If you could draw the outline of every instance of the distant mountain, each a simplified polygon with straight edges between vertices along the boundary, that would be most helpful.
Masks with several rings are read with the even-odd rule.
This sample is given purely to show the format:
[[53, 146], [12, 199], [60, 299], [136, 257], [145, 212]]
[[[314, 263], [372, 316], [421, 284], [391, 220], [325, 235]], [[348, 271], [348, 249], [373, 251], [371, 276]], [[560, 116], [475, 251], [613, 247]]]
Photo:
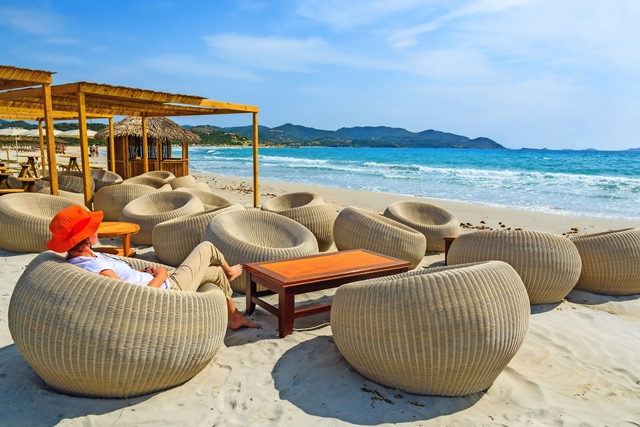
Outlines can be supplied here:
[[[377, 147], [436, 148], [469, 148], [492, 149], [506, 149], [503, 146], [488, 138], [481, 137], [473, 139], [463, 136], [437, 131], [432, 129], [416, 133], [401, 128], [381, 127], [360, 127], [342, 128], [335, 131], [320, 130], [288, 123], [279, 127], [271, 128], [264, 126], [259, 126], [258, 136], [261, 143], [266, 145], [299, 146], [363, 147]], [[248, 139], [252, 139], [252, 126], [220, 128], [224, 131], [232, 132]]]

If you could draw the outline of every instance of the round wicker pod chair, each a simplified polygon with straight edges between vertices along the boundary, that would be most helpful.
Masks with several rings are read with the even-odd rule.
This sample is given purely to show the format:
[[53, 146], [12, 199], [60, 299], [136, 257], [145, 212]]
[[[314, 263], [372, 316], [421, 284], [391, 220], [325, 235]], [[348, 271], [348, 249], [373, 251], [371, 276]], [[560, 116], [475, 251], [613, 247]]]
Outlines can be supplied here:
[[[68, 192], [84, 194], [84, 181], [81, 172], [72, 171], [70, 172], [60, 172], [58, 175], [58, 189], [63, 190]], [[43, 177], [41, 180], [41, 183], [49, 187], [50, 177]], [[91, 193], [94, 194], [95, 190], [95, 183], [93, 179], [90, 179], [89, 182], [91, 189]]]
[[47, 194], [31, 193], [14, 193], [0, 196], [0, 248], [7, 251], [20, 253], [31, 252], [40, 252], [47, 251], [46, 242], [52, 238], [49, 229], [49, 225], [54, 216], [61, 210], [74, 205], [84, 206], [82, 203], [77, 203], [66, 198]]
[[560, 302], [574, 287], [580, 275], [581, 267], [580, 255], [574, 244], [567, 238], [549, 233], [532, 231], [513, 231], [494, 230], [490, 231], [480, 231], [461, 235], [453, 241], [448, 253], [447, 262], [451, 265], [490, 260], [500, 260], [508, 263], [518, 272], [527, 290], [531, 304], [544, 304]]
[[102, 169], [90, 169], [90, 175], [93, 179], [95, 183], [95, 190], [96, 192], [102, 188], [107, 186], [116, 184], [122, 182], [123, 178], [117, 173]]
[[167, 181], [174, 190], [178, 188], [191, 186], [196, 184], [196, 180], [195, 179], [192, 175], [187, 175], [167, 180]]
[[575, 244], [582, 260], [582, 266], [581, 273], [575, 288], [581, 290], [600, 294], [620, 296], [640, 293], [640, 228], [632, 228], [628, 229], [617, 230], [571, 237], [571, 241]]
[[137, 245], [143, 245], [148, 246], [152, 245], [152, 232], [154, 227], [158, 224], [168, 220], [181, 217], [203, 211], [204, 207], [198, 198], [191, 194], [183, 192], [158, 192], [137, 198], [125, 206], [120, 214], [119, 221], [135, 223], [140, 226], [139, 232], [131, 236], [131, 243]]
[[143, 176], [135, 176], [137, 177], [130, 178], [123, 181], [121, 185], [133, 185], [133, 184], [149, 186], [159, 191], [171, 191], [172, 189], [170, 185], [163, 179]]
[[[58, 189], [58, 196], [72, 201], [78, 204], [85, 205], [84, 194], [80, 193], [71, 192], [60, 189]], [[41, 181], [34, 184], [36, 188], [34, 192], [35, 193], [51, 195], [51, 190], [48, 181]]]
[[438, 251], [442, 252], [445, 250], [443, 237], [447, 236], [451, 236], [460, 234], [460, 224], [455, 215], [445, 209], [434, 205], [421, 202], [411, 201], [398, 201], [388, 206], [383, 215], [406, 225], [418, 231], [424, 235], [426, 239], [426, 251]]
[[528, 330], [530, 310], [526, 289], [516, 271], [506, 263], [499, 261], [425, 269], [343, 285], [337, 289], [332, 302], [331, 315], [331, 327], [336, 345], [345, 358], [358, 373], [375, 382], [412, 393], [424, 395], [459, 396], [480, 392], [490, 387], [521, 346]]
[[119, 221], [120, 215], [125, 206], [132, 201], [140, 197], [152, 194], [158, 193], [158, 190], [150, 186], [137, 184], [122, 185], [118, 184], [104, 187], [97, 191], [94, 196], [94, 209], [103, 211], [104, 215], [104, 221]]
[[191, 185], [189, 185], [185, 187], [181, 187], [175, 188], [178, 190], [182, 188], [190, 188], [200, 190], [200, 191], [211, 192], [211, 190], [207, 183], [203, 182], [202, 182]]
[[204, 191], [198, 188], [190, 187], [182, 187], [173, 191], [184, 192], [192, 194], [199, 198], [205, 207], [206, 208], [212, 208], [230, 206], [232, 203], [227, 199], [223, 197], [217, 195], [209, 191]]
[[204, 230], [211, 220], [217, 216], [229, 211], [240, 210], [246, 210], [243, 206], [237, 204], [229, 206], [211, 208], [204, 211], [172, 219], [158, 224], [153, 228], [152, 235], [152, 243], [156, 255], [163, 263], [174, 266], [180, 265], [197, 245], [201, 242], [201, 236]]
[[[211, 284], [205, 284], [196, 292], [172, 291], [137, 285], [92, 273], [67, 263], [62, 255], [46, 252], [37, 256], [24, 271], [13, 291], [8, 310], [9, 330], [19, 352], [39, 376], [53, 389], [69, 395], [99, 398], [129, 398], [158, 391], [184, 383], [206, 367], [222, 344], [227, 326], [226, 298], [219, 288]], [[137, 269], [156, 264], [134, 259], [123, 259]]]
[[333, 232], [336, 246], [339, 251], [362, 248], [411, 262], [411, 268], [415, 268], [422, 260], [425, 253], [426, 239], [421, 233], [403, 224], [368, 210], [355, 207], [346, 207], [338, 215], [335, 221]]
[[261, 207], [262, 210], [276, 213], [292, 219], [308, 228], [314, 235], [318, 243], [319, 251], [324, 252], [331, 248], [334, 242], [333, 233], [333, 227], [337, 214], [336, 210], [331, 204], [325, 203], [323, 199], [317, 194], [305, 192], [295, 192], [276, 197], [265, 202]]
[[[210, 241], [220, 250], [229, 265], [285, 259], [317, 254], [318, 250], [316, 239], [310, 231], [300, 224], [288, 218], [274, 213], [257, 210], [236, 210], [216, 216], [207, 226], [202, 234], [201, 241]], [[246, 274], [243, 270], [242, 275], [231, 282], [231, 286], [234, 291], [244, 294], [246, 290]], [[265, 290], [263, 286], [258, 286], [258, 290]]]
[[144, 173], [138, 176], [143, 176], [161, 179], [166, 180], [164, 181], [175, 178], [174, 174], [168, 171], [150, 171]]

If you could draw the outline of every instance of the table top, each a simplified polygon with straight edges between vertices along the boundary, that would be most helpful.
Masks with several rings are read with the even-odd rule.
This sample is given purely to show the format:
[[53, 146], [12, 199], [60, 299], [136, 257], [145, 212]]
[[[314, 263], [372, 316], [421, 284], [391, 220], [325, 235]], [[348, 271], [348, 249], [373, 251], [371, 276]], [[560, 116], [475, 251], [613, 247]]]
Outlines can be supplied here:
[[274, 283], [284, 287], [321, 281], [360, 275], [380, 271], [410, 267], [410, 263], [406, 261], [362, 249], [328, 253], [284, 260], [250, 263], [244, 266], [245, 270], [268, 279]]
[[135, 234], [140, 230], [140, 226], [137, 224], [126, 222], [102, 222], [98, 229], [98, 236], [102, 238], [103, 237], [116, 237], [121, 236], [127, 234]]
[[20, 155], [17, 157], [30, 158], [39, 158], [43, 156], [40, 154], [26, 154], [24, 155]]
[[56, 156], [65, 158], [76, 159], [82, 156], [80, 154], [76, 155], [62, 154], [60, 154]]

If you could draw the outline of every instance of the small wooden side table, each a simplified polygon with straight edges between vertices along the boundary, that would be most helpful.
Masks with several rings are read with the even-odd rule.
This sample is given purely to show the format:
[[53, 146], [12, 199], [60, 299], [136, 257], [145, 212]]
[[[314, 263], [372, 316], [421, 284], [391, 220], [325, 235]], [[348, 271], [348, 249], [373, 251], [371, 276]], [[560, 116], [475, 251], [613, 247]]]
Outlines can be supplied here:
[[105, 238], [122, 237], [123, 248], [111, 246], [102, 246], [94, 248], [95, 251], [121, 256], [134, 257], [136, 256], [136, 252], [130, 248], [130, 236], [138, 232], [140, 228], [138, 224], [123, 222], [102, 222], [98, 229], [98, 238]]

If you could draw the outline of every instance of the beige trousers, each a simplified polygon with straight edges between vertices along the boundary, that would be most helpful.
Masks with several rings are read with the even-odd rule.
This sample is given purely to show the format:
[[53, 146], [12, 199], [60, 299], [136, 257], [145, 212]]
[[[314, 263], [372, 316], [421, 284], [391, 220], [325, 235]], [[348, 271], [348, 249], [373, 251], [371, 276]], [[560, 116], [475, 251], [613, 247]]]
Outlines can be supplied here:
[[224, 293], [228, 300], [232, 297], [232, 291], [229, 282], [221, 267], [225, 262], [223, 254], [210, 242], [206, 241], [196, 246], [186, 259], [183, 262], [169, 277], [172, 290], [188, 291], [195, 292], [203, 283], [211, 283], [219, 287]]

